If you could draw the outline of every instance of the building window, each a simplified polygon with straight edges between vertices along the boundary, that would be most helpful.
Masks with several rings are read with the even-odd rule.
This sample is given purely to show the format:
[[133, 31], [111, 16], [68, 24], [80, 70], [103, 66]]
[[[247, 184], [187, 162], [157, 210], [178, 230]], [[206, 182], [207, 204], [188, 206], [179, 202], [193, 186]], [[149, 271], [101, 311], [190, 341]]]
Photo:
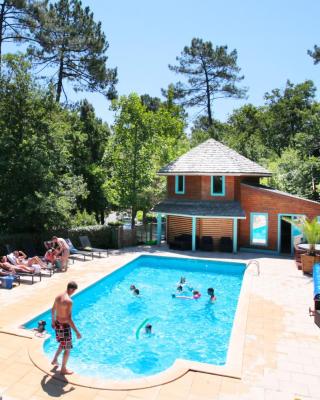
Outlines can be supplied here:
[[263, 246], [267, 246], [268, 242], [268, 214], [266, 213], [251, 213], [250, 218], [250, 243], [253, 245]]
[[225, 194], [225, 176], [211, 176], [211, 195], [214, 196], [224, 196]]
[[179, 175], [181, 176], [175, 176], [175, 193], [178, 194], [185, 194], [185, 176], [183, 176]]

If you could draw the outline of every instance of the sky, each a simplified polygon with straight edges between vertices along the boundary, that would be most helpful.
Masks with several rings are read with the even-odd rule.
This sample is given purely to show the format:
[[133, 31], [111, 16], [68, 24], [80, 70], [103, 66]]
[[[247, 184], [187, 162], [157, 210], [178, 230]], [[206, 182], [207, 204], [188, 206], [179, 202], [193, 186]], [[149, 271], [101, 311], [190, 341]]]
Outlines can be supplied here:
[[[118, 0], [114, 1], [98, 0], [82, 0], [83, 5], [88, 5], [94, 13], [96, 21], [100, 20], [110, 46], [107, 52], [109, 67], [117, 67], [119, 81], [117, 88], [119, 95], [127, 95], [132, 92], [161, 97], [161, 88], [166, 88], [170, 82], [176, 82], [181, 78], [168, 69], [168, 64], [176, 64], [175, 58], [182, 52], [185, 45], [190, 46], [192, 38], [197, 37], [217, 45], [227, 45], [229, 51], [236, 49], [238, 53], [238, 63], [244, 76], [243, 85], [249, 88], [247, 100], [224, 99], [214, 102], [213, 109], [215, 118], [225, 121], [233, 110], [247, 103], [262, 105], [265, 92], [284, 87], [288, 78], [295, 84], [311, 78], [319, 88], [320, 82], [320, 65], [314, 65], [311, 57], [307, 55], [307, 50], [320, 43], [320, 0], [314, 0], [170, 0], [153, 1], [149, 0]], [[97, 115], [110, 124], [113, 120], [113, 114], [109, 109], [110, 103], [98, 94], [85, 93], [75, 94], [69, 90], [70, 99], [76, 100], [85, 97], [94, 105]], [[197, 116], [197, 110], [188, 109], [190, 124]]]

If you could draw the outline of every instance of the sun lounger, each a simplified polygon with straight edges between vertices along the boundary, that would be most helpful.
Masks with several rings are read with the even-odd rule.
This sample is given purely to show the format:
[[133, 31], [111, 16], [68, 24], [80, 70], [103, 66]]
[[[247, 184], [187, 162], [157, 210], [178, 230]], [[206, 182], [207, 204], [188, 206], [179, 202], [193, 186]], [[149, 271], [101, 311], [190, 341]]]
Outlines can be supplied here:
[[42, 274], [41, 271], [39, 272], [30, 273], [26, 272], [18, 272], [17, 270], [16, 275], [17, 275], [23, 278], [26, 277], [30, 277], [31, 279], [32, 284], [34, 284], [36, 276], [41, 282], [42, 278]]
[[108, 257], [108, 250], [106, 249], [96, 248], [92, 247], [89, 239], [88, 236], [79, 236], [79, 238], [82, 248], [80, 249], [87, 251], [93, 252], [94, 253], [98, 253], [98, 257], [101, 257], [101, 254], [106, 254]]
[[66, 241], [69, 246], [70, 254], [70, 258], [73, 260], [78, 258], [79, 257], [83, 257], [83, 261], [87, 261], [86, 260], [87, 257], [93, 259], [93, 252], [83, 251], [77, 249], [73, 244], [69, 238], [66, 239]]

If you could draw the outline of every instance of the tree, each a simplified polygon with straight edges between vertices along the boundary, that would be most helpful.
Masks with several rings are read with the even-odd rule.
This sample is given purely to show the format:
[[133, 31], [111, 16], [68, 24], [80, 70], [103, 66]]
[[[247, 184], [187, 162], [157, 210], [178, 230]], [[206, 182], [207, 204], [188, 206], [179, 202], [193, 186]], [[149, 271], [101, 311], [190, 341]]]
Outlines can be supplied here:
[[179, 152], [183, 152], [187, 141], [183, 133], [184, 121], [174, 106], [162, 104], [156, 112], [148, 110], [138, 95], [132, 94], [127, 97], [123, 97], [112, 105], [116, 113], [115, 124], [105, 157], [106, 161], [112, 166], [111, 177], [106, 181], [105, 188], [109, 202], [114, 204], [123, 209], [131, 208], [132, 226], [134, 226], [136, 212], [140, 210], [147, 211], [155, 204], [163, 192], [163, 182], [155, 176], [160, 166], [176, 157]]
[[310, 157], [301, 155], [297, 149], [289, 148], [284, 150], [281, 157], [275, 159], [269, 163], [269, 169], [273, 172], [273, 176], [271, 179], [271, 184], [276, 188], [283, 191], [301, 196], [302, 197], [318, 201], [320, 200], [319, 194], [320, 178], [320, 161], [318, 157]]
[[98, 91], [110, 99], [116, 96], [115, 86], [117, 82], [117, 70], [106, 67], [107, 58], [106, 53], [109, 45], [101, 28], [101, 24], [94, 21], [93, 14], [88, 7], [83, 8], [80, 0], [59, 0], [55, 3], [50, 5], [44, 17], [39, 19], [39, 26], [35, 27], [33, 34], [40, 46], [30, 46], [29, 52], [33, 59], [36, 66], [52, 72], [51, 81], [55, 81], [56, 93], [56, 101], [59, 102], [64, 89], [63, 82], [67, 80], [73, 83], [73, 88], [77, 91]]
[[312, 57], [314, 62], [314, 64], [318, 64], [320, 61], [320, 47], [316, 45], [314, 45], [314, 50], [312, 51], [313, 50], [308, 50], [308, 55]]
[[263, 159], [271, 157], [274, 153], [274, 150], [266, 146], [264, 136], [266, 134], [265, 123], [267, 111], [265, 107], [256, 107], [251, 104], [247, 104], [232, 113], [224, 127], [222, 141], [229, 146], [244, 156], [254, 161], [259, 162]]
[[68, 119], [68, 113], [55, 102], [52, 92], [43, 90], [36, 85], [30, 74], [30, 66], [23, 58], [9, 55], [5, 57], [4, 71], [0, 81], [0, 146], [3, 150], [0, 154], [0, 184], [3, 189], [0, 199], [0, 227], [3, 232], [40, 232], [46, 229], [55, 229], [70, 226], [72, 215], [76, 210], [78, 198], [86, 195], [86, 189], [81, 176], [76, 176], [70, 169], [72, 154], [66, 135], [71, 129]]
[[176, 98], [180, 99], [182, 105], [189, 107], [199, 107], [206, 109], [209, 125], [213, 125], [212, 108], [212, 104], [215, 99], [228, 97], [237, 98], [245, 98], [246, 89], [238, 87], [236, 84], [245, 78], [239, 75], [240, 69], [237, 65], [237, 51], [234, 50], [228, 53], [228, 46], [218, 46], [214, 49], [211, 42], [203, 42], [203, 39], [193, 38], [190, 47], [185, 47], [180, 57], [175, 58], [180, 64], [176, 66], [169, 65], [169, 69], [187, 78], [187, 83], [178, 82], [175, 86], [175, 94]]
[[73, 151], [73, 162], [74, 174], [82, 176], [87, 187], [88, 195], [86, 198], [79, 201], [79, 208], [86, 210], [89, 214], [93, 213], [97, 223], [104, 224], [104, 215], [108, 204], [103, 187], [106, 178], [107, 172], [103, 159], [109, 136], [110, 136], [110, 130], [107, 124], [103, 123], [100, 119], [96, 117], [93, 106], [86, 100], [80, 103], [77, 114], [72, 116], [73, 122], [73, 129], [69, 136]]
[[210, 126], [207, 116], [200, 116], [195, 120], [191, 130], [191, 134], [190, 143], [191, 147], [194, 147], [205, 141], [210, 138], [212, 138], [219, 141], [223, 141], [225, 126], [225, 124], [215, 119], [212, 120], [212, 124]]
[[271, 93], [266, 93], [265, 97], [267, 109], [267, 113], [265, 121], [265, 131], [263, 137], [265, 141], [265, 145], [274, 151], [280, 156], [283, 150], [289, 146], [293, 145], [295, 135], [300, 132], [304, 132], [308, 127], [310, 117], [313, 111], [313, 106], [315, 99], [315, 94], [316, 88], [312, 81], [308, 80], [296, 85], [287, 80], [286, 86], [284, 90], [276, 89], [272, 90]]
[[1, 76], [1, 71], [3, 48], [3, 44], [7, 42], [21, 42], [32, 41], [33, 39], [30, 33], [30, 29], [36, 22], [36, 16], [40, 15], [41, 11], [45, 5], [46, 1], [20, 0], [3, 0], [0, 4], [0, 74]]

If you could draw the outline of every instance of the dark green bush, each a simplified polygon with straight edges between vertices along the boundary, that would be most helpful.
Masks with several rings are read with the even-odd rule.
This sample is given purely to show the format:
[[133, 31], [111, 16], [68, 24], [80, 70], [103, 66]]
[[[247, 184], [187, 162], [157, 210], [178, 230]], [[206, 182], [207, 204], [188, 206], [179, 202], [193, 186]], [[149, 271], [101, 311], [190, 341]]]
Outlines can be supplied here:
[[65, 238], [70, 238], [75, 247], [80, 247], [79, 236], [88, 236], [93, 247], [108, 248], [116, 248], [116, 227], [100, 225], [80, 227], [70, 229], [51, 232], [33, 233], [28, 233], [10, 234], [0, 235], [0, 255], [7, 254], [6, 244], [9, 244], [11, 248], [24, 250], [28, 253], [28, 249], [33, 249], [40, 255], [45, 252], [43, 242], [50, 239], [54, 235]]

